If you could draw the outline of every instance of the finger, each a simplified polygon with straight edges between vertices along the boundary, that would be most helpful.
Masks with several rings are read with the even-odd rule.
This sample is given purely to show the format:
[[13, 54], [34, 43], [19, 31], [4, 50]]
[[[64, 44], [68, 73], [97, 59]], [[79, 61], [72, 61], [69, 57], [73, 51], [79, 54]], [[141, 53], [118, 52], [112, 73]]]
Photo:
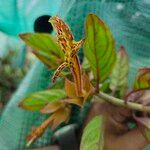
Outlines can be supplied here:
[[30, 150], [60, 150], [59, 146], [55, 145], [46, 147], [40, 148], [27, 149]]
[[128, 117], [132, 116], [131, 115], [130, 110], [122, 108], [117, 107], [110, 104], [104, 109], [106, 110], [104, 114], [104, 118], [105, 118], [104, 122], [105, 126], [105, 133], [108, 134], [106, 133], [113, 135], [118, 135], [123, 134], [129, 130], [127, 124]]
[[117, 119], [117, 121], [111, 116], [107, 115], [109, 116], [105, 116], [104, 124], [105, 126], [105, 136], [111, 135], [112, 136], [116, 136], [124, 134], [127, 132], [128, 132], [129, 129], [126, 123], [121, 123], [120, 121], [119, 123], [120, 119], [118, 116], [119, 122]]
[[126, 122], [127, 118], [129, 118], [131, 115], [131, 110], [130, 110], [126, 108], [118, 107], [110, 104], [107, 110], [108, 110], [106, 113], [107, 115], [112, 117], [116, 122], [121, 123]]
[[116, 142], [118, 142], [118, 146], [117, 144], [118, 149], [121, 145], [126, 145], [126, 147], [122, 150], [127, 150], [125, 149], [132, 150], [140, 150], [144, 149], [144, 147], [148, 145], [148, 142], [145, 138], [141, 132], [138, 128], [135, 129], [130, 131], [122, 136], [120, 136], [118, 137]]
[[121, 150], [119, 149], [124, 150], [141, 150], [145, 148], [148, 144], [148, 143], [142, 134], [139, 130], [140, 129], [135, 129], [131, 131], [130, 131], [123, 135], [119, 136], [111, 135], [107, 135], [109, 136], [105, 137], [105, 141], [104, 144], [105, 142], [104, 149], [107, 150]]
[[101, 114], [102, 115], [103, 115], [105, 119], [106, 129], [110, 134], [118, 134], [122, 133], [122, 134], [128, 130], [128, 128], [125, 123], [126, 119], [130, 116], [131, 116], [131, 112], [128, 109], [122, 108], [117, 107], [105, 102], [100, 103], [98, 102], [93, 102], [90, 108], [86, 118], [85, 120], [85, 124], [83, 125], [86, 125], [90, 120], [96, 116]]
[[106, 108], [108, 104], [103, 102], [102, 103], [98, 102], [93, 102], [89, 110], [84, 122], [84, 127], [87, 123], [88, 124], [89, 121], [96, 116], [104, 113], [105, 109]]

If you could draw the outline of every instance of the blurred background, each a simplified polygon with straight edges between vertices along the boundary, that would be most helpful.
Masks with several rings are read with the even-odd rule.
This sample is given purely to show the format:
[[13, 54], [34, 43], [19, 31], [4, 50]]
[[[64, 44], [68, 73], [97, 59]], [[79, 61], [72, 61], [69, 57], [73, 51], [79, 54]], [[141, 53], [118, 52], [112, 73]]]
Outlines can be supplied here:
[[[51, 31], [50, 25], [49, 24], [49, 29], [45, 27], [44, 23], [46, 22], [46, 26], [47, 24], [47, 20], [51, 17], [48, 15], [52, 15], [56, 13], [60, 4], [60, 0], [55, 1], [51, 0], [44, 0], [43, 2], [38, 0], [8, 0], [6, 1], [0, 0], [0, 44], [0, 98], [0, 109], [1, 113], [10, 98], [12, 94], [16, 90], [19, 85], [19, 84], [28, 71], [31, 66], [35, 61], [36, 59], [28, 49], [30, 49], [24, 45], [24, 44], [18, 37], [19, 33], [26, 32], [46, 32], [50, 33]], [[44, 27], [41, 28], [41, 26], [44, 26]], [[36, 12], [35, 10], [36, 7]]]

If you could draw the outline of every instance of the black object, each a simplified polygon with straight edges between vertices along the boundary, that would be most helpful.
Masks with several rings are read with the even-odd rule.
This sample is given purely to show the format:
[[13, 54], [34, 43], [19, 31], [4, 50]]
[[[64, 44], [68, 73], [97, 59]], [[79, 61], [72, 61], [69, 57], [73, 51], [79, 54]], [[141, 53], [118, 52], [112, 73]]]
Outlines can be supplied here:
[[35, 32], [46, 33], [51, 33], [53, 30], [53, 28], [50, 22], [47, 21], [49, 20], [51, 16], [49, 15], [44, 15], [39, 17], [35, 20], [34, 25], [34, 30]]
[[55, 132], [53, 137], [52, 139], [53, 143], [58, 144], [61, 149], [62, 150], [79, 150], [79, 145], [77, 131], [78, 133], [78, 125], [76, 124], [71, 124], [66, 126], [65, 126], [61, 128], [57, 131]]

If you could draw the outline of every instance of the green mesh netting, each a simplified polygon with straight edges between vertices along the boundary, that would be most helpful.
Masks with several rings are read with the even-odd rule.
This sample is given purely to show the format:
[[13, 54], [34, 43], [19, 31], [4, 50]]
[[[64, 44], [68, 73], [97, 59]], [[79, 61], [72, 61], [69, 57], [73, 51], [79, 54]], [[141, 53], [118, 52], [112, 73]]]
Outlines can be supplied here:
[[[63, 0], [58, 14], [64, 18], [70, 26], [75, 36], [76, 40], [80, 39], [83, 35], [84, 30], [83, 29], [84, 24], [84, 20], [88, 13], [94, 13], [101, 17], [108, 25], [113, 33], [116, 41], [117, 49], [120, 45], [124, 45], [126, 47], [130, 60], [130, 76], [129, 74], [130, 86], [133, 82], [133, 78], [134, 78], [138, 68], [148, 66], [150, 66], [150, 26], [149, 28], [150, 20], [150, 4], [149, 0], [137, 1], [139, 0], [91, 0]], [[18, 90], [14, 95], [7, 106], [1, 118], [0, 125], [0, 150], [20, 150], [24, 149], [25, 143], [25, 138], [31, 127], [38, 125], [47, 117], [42, 115], [36, 112], [32, 113], [17, 108], [17, 104], [23, 97], [32, 92], [44, 89], [49, 85], [50, 78], [51, 74], [41, 63], [37, 62], [31, 69]], [[37, 147], [47, 146], [50, 142], [50, 137], [53, 133], [49, 130], [32, 146]], [[79, 116], [83, 115], [76, 108], [72, 115], [71, 121], [80, 123], [82, 120]], [[78, 116], [79, 112], [81, 114]], [[82, 52], [79, 53], [82, 55]]]
[[10, 50], [15, 52], [15, 56], [13, 57], [12, 58], [12, 66], [15, 67], [21, 67], [24, 65], [25, 59], [25, 54], [26, 56], [25, 50], [21, 47], [23, 47], [23, 43], [21, 41], [18, 37], [19, 32], [26, 32], [33, 31], [33, 27], [35, 19], [40, 16], [43, 15], [47, 14], [51, 15], [55, 15], [60, 5], [61, 0], [43, 0], [45, 1], [36, 0], [30, 1], [32, 0], [11, 0], [3, 1], [1, 0], [0, 3], [0, 44], [1, 42], [0, 51], [0, 57], [2, 57], [6, 55]]

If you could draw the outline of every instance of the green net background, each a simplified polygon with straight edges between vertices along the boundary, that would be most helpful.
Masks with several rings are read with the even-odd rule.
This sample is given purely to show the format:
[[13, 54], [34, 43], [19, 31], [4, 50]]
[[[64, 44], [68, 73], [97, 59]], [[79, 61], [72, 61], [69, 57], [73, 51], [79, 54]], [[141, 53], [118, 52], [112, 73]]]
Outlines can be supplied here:
[[[113, 34], [116, 41], [117, 49], [120, 45], [124, 45], [126, 49], [129, 56], [130, 62], [130, 67], [129, 82], [131, 87], [136, 73], [139, 68], [143, 67], [150, 66], [150, 0], [144, 0], [143, 1], [137, 0], [87, 0], [63, 0], [61, 4], [60, 9], [58, 13], [61, 17], [65, 19], [70, 26], [74, 34], [76, 40], [78, 40], [83, 36], [84, 32], [83, 28], [84, 26], [84, 20], [88, 13], [94, 13], [101, 17], [104, 20], [111, 30]], [[25, 138], [31, 127], [38, 125], [47, 117], [36, 112], [33, 113], [22, 110], [17, 107], [18, 102], [24, 97], [28, 94], [32, 92], [44, 89], [51, 84], [50, 79], [52, 72], [48, 71], [46, 67], [42, 64], [40, 62], [36, 62], [31, 69], [25, 78], [22, 82], [19, 88], [10, 101], [4, 111], [1, 117], [0, 124], [0, 150], [20, 150], [24, 149], [25, 143]], [[41, 147], [50, 144], [50, 137], [53, 133], [49, 130], [38, 140], [37, 140], [33, 147]], [[76, 108], [72, 115], [71, 122], [75, 122], [79, 123], [82, 122], [82, 112], [78, 111]], [[80, 51], [80, 56], [84, 55]]]

